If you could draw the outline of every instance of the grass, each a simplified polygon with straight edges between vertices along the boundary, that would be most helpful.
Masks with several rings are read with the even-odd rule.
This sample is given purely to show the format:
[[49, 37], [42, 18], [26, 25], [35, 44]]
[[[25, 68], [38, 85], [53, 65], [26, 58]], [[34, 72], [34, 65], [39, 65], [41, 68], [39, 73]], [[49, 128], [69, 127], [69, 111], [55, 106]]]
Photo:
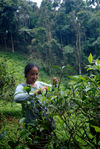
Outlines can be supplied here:
[[0, 52], [0, 60], [4, 61], [7, 65], [7, 71], [11, 73], [11, 75], [12, 73], [16, 81], [16, 84], [20, 83], [18, 82], [23, 82], [24, 80], [24, 69], [25, 65], [29, 62], [27, 58], [17, 53], [13, 53], [15, 54], [8, 52]]
[[21, 104], [20, 104], [13, 102], [14, 103], [8, 102], [1, 100], [0, 103], [0, 112], [4, 117], [8, 117], [13, 116], [15, 118], [20, 118], [21, 116]]
[[12, 73], [16, 81], [16, 85], [25, 81], [24, 73], [24, 69], [26, 65], [27, 64], [31, 62], [36, 63], [39, 67], [40, 68], [39, 71], [39, 80], [42, 81], [49, 83], [50, 83], [50, 76], [48, 76], [47, 71], [46, 73], [43, 69], [43, 61], [40, 59], [36, 60], [38, 59], [30, 60], [29, 61], [28, 56], [23, 55], [16, 52], [15, 53], [7, 52], [0, 52], [0, 60], [6, 62], [7, 66], [7, 71], [11, 73], [11, 75]]
[[22, 127], [22, 126], [19, 125], [19, 122], [22, 117], [21, 106], [22, 105], [14, 102], [13, 103], [9, 102], [6, 102], [2, 100], [0, 100], [0, 149], [12, 149], [8, 144], [9, 141], [16, 142], [16, 140], [18, 140], [19, 133], [19, 129], [23, 128]]

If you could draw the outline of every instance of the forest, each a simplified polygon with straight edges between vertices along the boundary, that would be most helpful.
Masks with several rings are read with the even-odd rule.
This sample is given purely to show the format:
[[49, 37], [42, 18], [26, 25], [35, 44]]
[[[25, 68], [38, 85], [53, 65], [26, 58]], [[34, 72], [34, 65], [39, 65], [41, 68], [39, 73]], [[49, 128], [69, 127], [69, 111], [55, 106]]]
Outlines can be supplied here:
[[87, 58], [91, 52], [97, 59], [100, 54], [100, 15], [100, 0], [85, 0], [87, 1], [79, 0], [43, 0], [39, 9], [35, 3], [29, 0], [0, 0], [0, 43], [1, 47], [8, 51], [13, 52], [20, 51], [26, 53], [30, 56], [30, 59], [39, 58], [43, 59], [44, 68], [46, 68], [46, 64], [50, 66], [51, 65], [68, 65], [72, 66], [74, 70], [74, 74], [80, 74], [84, 73], [84, 67], [87, 62]]
[[[42, 0], [40, 7], [38, 7], [36, 3], [30, 0], [0, 0], [0, 149], [30, 149], [30, 145], [37, 149], [100, 149], [100, 0]], [[58, 78], [58, 82], [57, 86], [53, 86], [52, 90], [48, 87], [47, 92], [38, 97], [49, 111], [49, 116], [45, 118], [44, 115], [45, 111], [39, 112], [42, 120], [41, 124], [36, 118], [34, 131], [35, 135], [30, 138], [30, 132], [25, 129], [24, 118], [22, 114], [21, 104], [14, 102], [14, 93], [17, 85], [25, 81], [24, 74], [24, 68], [26, 64], [32, 62], [36, 63], [39, 67], [39, 80], [47, 83], [52, 84], [52, 77], [56, 76]], [[51, 123], [53, 119], [55, 123], [55, 127], [51, 133], [51, 128], [47, 122]], [[28, 85], [25, 90], [29, 96], [30, 88]], [[46, 134], [46, 130], [50, 130], [51, 134]], [[31, 108], [29, 102], [26, 102], [26, 105]], [[45, 148], [41, 146], [45, 143]], [[37, 134], [35, 132], [39, 132], [41, 134]], [[45, 140], [41, 139], [45, 137]], [[38, 108], [37, 102], [36, 103]]]

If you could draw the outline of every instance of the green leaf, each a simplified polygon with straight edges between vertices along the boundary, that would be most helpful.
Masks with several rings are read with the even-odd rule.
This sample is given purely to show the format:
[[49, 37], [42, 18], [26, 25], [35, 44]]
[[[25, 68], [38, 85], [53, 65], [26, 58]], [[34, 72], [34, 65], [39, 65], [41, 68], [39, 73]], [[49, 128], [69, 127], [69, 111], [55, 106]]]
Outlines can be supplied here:
[[100, 133], [100, 127], [92, 125], [90, 126], [92, 127], [96, 130], [95, 131]]
[[45, 101], [45, 96], [43, 96], [42, 101], [43, 104]]
[[88, 68], [87, 71], [92, 70], [92, 68]]
[[31, 86], [26, 86], [22, 89], [25, 90], [29, 95], [29, 93], [31, 90]]
[[95, 64], [98, 65], [99, 65], [99, 59], [96, 59]]
[[100, 66], [96, 66], [97, 70], [100, 71]]
[[91, 64], [93, 60], [93, 57], [91, 53], [90, 54], [88, 58], [89, 63]]
[[20, 119], [19, 124], [20, 124], [24, 123], [26, 118], [24, 117]]

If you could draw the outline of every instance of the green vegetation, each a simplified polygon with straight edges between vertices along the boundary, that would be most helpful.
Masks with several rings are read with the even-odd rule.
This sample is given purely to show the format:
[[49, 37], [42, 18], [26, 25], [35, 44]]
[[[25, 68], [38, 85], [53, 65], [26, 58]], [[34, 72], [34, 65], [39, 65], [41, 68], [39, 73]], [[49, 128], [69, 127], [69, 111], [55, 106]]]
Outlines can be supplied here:
[[[89, 64], [91, 65], [87, 65], [86, 68], [89, 73], [86, 75], [72, 76], [68, 77], [70, 78], [67, 88], [65, 87], [66, 88], [61, 87], [61, 81], [58, 84], [57, 88], [53, 88], [51, 92], [48, 87], [48, 92], [39, 97], [48, 109], [50, 113], [50, 117], [53, 117], [55, 121], [56, 127], [53, 131], [53, 135], [52, 138], [48, 136], [49, 141], [50, 142], [46, 144], [46, 148], [49, 149], [57, 148], [58, 149], [64, 148], [75, 149], [73, 148], [82, 149], [90, 149], [94, 148], [99, 149], [100, 147], [100, 91], [100, 60], [98, 59], [94, 60], [92, 54], [88, 57]], [[30, 130], [29, 132], [25, 129], [24, 128], [24, 124], [23, 122], [24, 118], [20, 119], [21, 117], [21, 108], [19, 104], [12, 103], [1, 101], [0, 104], [2, 108], [0, 108], [1, 117], [0, 122], [0, 145], [2, 149], [6, 147], [10, 149], [15, 148], [27, 148], [29, 144], [33, 144], [40, 147], [39, 144], [38, 140], [38, 136], [33, 139], [34, 140], [30, 139]], [[35, 124], [36, 126], [34, 131], [39, 131], [43, 134], [45, 134], [41, 132], [43, 132], [45, 128], [45, 120], [43, 114], [43, 110], [40, 114], [42, 117], [42, 123], [38, 123], [37, 119]], [[59, 68], [58, 66], [54, 68], [59, 70], [61, 75], [59, 76], [62, 77], [63, 72], [65, 71], [67, 67], [63, 67]], [[31, 106], [29, 102], [25, 103], [29, 106]], [[60, 77], [59, 80], [61, 80], [62, 79]], [[46, 127], [47, 129], [47, 124]]]
[[6, 68], [3, 69], [7, 69], [7, 72], [13, 75], [14, 78], [16, 82], [16, 85], [21, 82], [24, 82], [25, 81], [24, 76], [24, 68], [27, 63], [32, 62], [37, 63], [35, 64], [39, 65], [40, 72], [39, 74], [39, 78], [41, 81], [48, 80], [48, 77], [50, 80], [50, 77], [49, 77], [47, 72], [45, 71], [44, 70], [42, 63], [43, 65], [43, 63], [41, 59], [36, 60], [38, 59], [31, 60], [27, 57], [21, 53], [21, 54], [17, 52], [16, 53], [4, 52], [0, 52], [0, 61], [4, 63], [5, 63], [6, 67]]
[[[39, 80], [49, 83], [51, 83], [52, 76], [57, 76], [59, 80], [58, 86], [50, 91], [49, 88], [47, 94], [43, 94], [40, 98], [48, 109], [50, 113], [50, 117], [54, 118], [56, 126], [49, 139], [49, 143], [46, 144], [46, 149], [99, 149], [100, 147], [100, 0], [43, 0], [39, 9], [36, 4], [30, 0], [0, 0], [0, 149], [28, 149], [28, 144], [32, 144], [39, 145], [39, 136], [36, 135], [34, 140], [29, 137], [31, 132], [26, 130], [23, 122], [21, 110], [21, 105], [13, 102], [13, 96], [16, 86], [20, 83], [25, 81], [24, 76], [24, 68], [27, 63], [32, 62], [36, 63], [40, 68]], [[45, 126], [39, 125], [37, 121], [36, 126], [36, 130], [43, 132]], [[41, 113], [43, 122], [44, 123], [43, 113]]]
[[50, 65], [58, 65], [60, 66], [69, 64], [74, 70], [73, 74], [83, 74], [85, 71], [84, 67], [87, 63], [87, 57], [91, 52], [97, 58], [99, 57], [100, 53], [100, 0], [60, 0], [43, 0], [39, 9], [35, 3], [29, 0], [0, 0], [0, 41], [1, 49], [8, 51], [12, 53], [17, 52], [26, 53], [31, 60], [37, 59], [37, 61], [42, 61], [43, 68], [50, 76], [51, 70]]
[[14, 102], [8, 102], [1, 100], [0, 103], [0, 112], [3, 116], [8, 117], [9, 120], [10, 116], [13, 118], [20, 118], [21, 114], [21, 104], [17, 104]]
[[6, 71], [9, 73], [11, 73], [16, 81], [16, 83], [20, 83], [22, 81], [23, 83], [24, 79], [24, 68], [27, 63], [28, 63], [28, 59], [21, 55], [17, 53], [14, 54], [9, 52], [0, 52], [0, 60], [6, 64], [7, 65], [5, 69], [8, 69]]

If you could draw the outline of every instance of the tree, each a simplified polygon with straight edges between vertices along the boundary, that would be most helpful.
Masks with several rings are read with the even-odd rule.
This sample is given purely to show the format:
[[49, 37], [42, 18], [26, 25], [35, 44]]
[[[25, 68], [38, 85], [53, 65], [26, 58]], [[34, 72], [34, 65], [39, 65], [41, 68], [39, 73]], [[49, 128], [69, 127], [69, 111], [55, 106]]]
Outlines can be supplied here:
[[9, 1], [4, 1], [4, 4], [1, 0], [1, 14], [0, 21], [0, 25], [2, 29], [1, 33], [2, 31], [1, 37], [3, 34], [3, 37], [2, 42], [4, 39], [5, 45], [7, 48], [7, 42], [5, 41], [9, 40], [7, 41], [11, 41], [12, 52], [14, 52], [14, 37], [17, 30], [16, 21], [16, 13], [17, 7], [16, 3], [17, 5], [17, 0], [12, 1], [8, 0]]

